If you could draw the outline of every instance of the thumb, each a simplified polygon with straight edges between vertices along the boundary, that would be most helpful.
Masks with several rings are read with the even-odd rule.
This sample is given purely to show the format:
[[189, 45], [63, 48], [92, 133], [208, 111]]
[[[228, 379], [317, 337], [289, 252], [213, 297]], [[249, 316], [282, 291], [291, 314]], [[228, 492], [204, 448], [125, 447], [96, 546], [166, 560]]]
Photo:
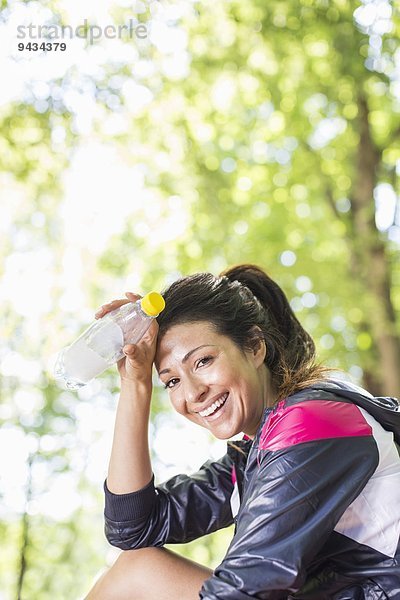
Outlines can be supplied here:
[[124, 354], [130, 357], [134, 357], [132, 356], [134, 355], [136, 350], [136, 346], [132, 344], [128, 344], [124, 346], [123, 349]]

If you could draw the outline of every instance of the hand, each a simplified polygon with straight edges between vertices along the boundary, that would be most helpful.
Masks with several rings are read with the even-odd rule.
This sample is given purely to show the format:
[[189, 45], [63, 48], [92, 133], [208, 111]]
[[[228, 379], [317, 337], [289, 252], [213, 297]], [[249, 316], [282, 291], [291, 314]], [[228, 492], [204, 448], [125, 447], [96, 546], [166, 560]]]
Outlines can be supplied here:
[[[148, 330], [137, 344], [126, 344], [123, 349], [125, 357], [119, 360], [117, 364], [122, 383], [123, 382], [142, 382], [151, 385], [152, 375], [152, 367], [154, 360], [156, 348], [158, 329], [158, 324], [154, 319]], [[102, 306], [95, 314], [96, 319], [104, 317], [108, 313], [120, 307], [129, 302], [136, 302], [142, 296], [128, 292], [126, 294], [127, 300], [123, 299], [115, 300]]]

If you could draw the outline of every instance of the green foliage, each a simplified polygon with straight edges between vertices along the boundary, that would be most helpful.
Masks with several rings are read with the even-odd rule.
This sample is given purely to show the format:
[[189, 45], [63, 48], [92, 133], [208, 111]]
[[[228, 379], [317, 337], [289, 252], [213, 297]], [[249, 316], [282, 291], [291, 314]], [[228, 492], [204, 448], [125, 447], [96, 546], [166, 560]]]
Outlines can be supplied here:
[[[21, 99], [4, 104], [0, 110], [0, 174], [4, 227], [9, 226], [0, 255], [0, 267], [5, 289], [17, 290], [2, 302], [1, 336], [5, 343], [1, 370], [0, 438], [19, 434], [32, 467], [19, 487], [19, 510], [5, 509], [1, 530], [0, 586], [5, 598], [16, 598], [24, 534], [27, 542], [21, 599], [77, 598], [88, 590], [95, 575], [105, 564], [107, 546], [102, 533], [101, 476], [87, 472], [93, 455], [104, 447], [106, 423], [110, 428], [119, 386], [114, 369], [105, 373], [90, 391], [66, 392], [54, 384], [48, 357], [75, 337], [91, 318], [96, 307], [133, 286], [134, 292], [160, 289], [177, 276], [201, 270], [217, 272], [236, 262], [257, 262], [281, 283], [301, 321], [315, 338], [322, 362], [351, 373], [356, 380], [375, 371], [378, 357], [369, 318], [375, 306], [362, 277], [354, 270], [352, 249], [362, 253], [368, 240], [356, 239], [352, 201], [358, 181], [362, 101], [367, 105], [369, 128], [379, 161], [375, 180], [397, 194], [400, 151], [400, 101], [394, 73], [400, 23], [398, 10], [393, 2], [390, 26], [376, 34], [353, 18], [359, 2], [339, 0], [208, 1], [193, 3], [177, 2], [175, 13], [166, 1], [147, 6], [137, 20], [161, 23], [173, 39], [182, 40], [175, 50], [167, 48], [161, 34], [142, 44], [127, 43], [116, 58], [101, 44], [86, 48], [85, 59], [96, 55], [95, 69], [72, 63], [62, 77], [47, 78], [39, 96], [33, 79], [28, 81]], [[65, 191], [79, 152], [86, 147], [111, 149], [121, 170], [109, 172], [134, 175], [142, 185], [113, 186], [103, 205], [93, 196], [92, 187], [104, 174], [98, 167], [89, 186], [82, 189], [70, 217], [74, 196]], [[375, 232], [385, 249], [391, 277], [390, 297], [399, 327], [400, 298], [399, 221]], [[232, 532], [230, 528], [176, 550], [213, 568], [222, 558]], [[71, 483], [81, 500], [63, 516], [48, 516], [40, 501], [63, 480]], [[152, 417], [155, 428], [159, 414], [169, 414], [163, 391], [156, 387]], [[69, 18], [61, 1], [46, 3], [56, 21]], [[120, 24], [133, 13], [130, 7], [113, 6], [112, 17]], [[100, 244], [96, 219], [102, 217], [109, 233]], [[4, 22], [18, 2], [2, 3]], [[8, 481], [1, 481], [0, 494], [9, 502]], [[123, 226], [115, 226], [115, 213], [124, 208]], [[40, 286], [45, 309], [34, 302]], [[369, 218], [374, 220], [375, 205], [371, 196]], [[84, 183], [84, 166], [78, 164], [78, 174]]]

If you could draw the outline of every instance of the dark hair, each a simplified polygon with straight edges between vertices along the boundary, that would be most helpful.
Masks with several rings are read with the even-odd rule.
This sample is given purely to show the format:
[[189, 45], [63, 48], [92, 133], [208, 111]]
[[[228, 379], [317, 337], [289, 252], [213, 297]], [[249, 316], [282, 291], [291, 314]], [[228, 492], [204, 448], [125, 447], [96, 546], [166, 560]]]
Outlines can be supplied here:
[[283, 291], [261, 268], [250, 264], [241, 264], [228, 269], [217, 277], [209, 273], [199, 273], [179, 279], [171, 284], [163, 293], [166, 304], [165, 310], [158, 317], [160, 339], [167, 330], [174, 325], [198, 321], [206, 321], [213, 324], [218, 333], [227, 336], [242, 350], [249, 350], [259, 343], [259, 339], [264, 339], [266, 344], [266, 354], [265, 363], [271, 374], [272, 384], [279, 400], [322, 379], [328, 369], [315, 363], [315, 346], [311, 337], [304, 329], [293, 312]]

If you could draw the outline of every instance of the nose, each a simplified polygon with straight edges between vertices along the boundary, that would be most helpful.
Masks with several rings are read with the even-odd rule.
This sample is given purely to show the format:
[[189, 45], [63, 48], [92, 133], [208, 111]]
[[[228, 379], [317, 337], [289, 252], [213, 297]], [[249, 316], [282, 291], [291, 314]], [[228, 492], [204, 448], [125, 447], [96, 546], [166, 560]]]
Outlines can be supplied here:
[[190, 377], [185, 380], [184, 388], [186, 404], [190, 406], [202, 401], [204, 397], [208, 390], [208, 386], [203, 382], [200, 381], [195, 378]]

